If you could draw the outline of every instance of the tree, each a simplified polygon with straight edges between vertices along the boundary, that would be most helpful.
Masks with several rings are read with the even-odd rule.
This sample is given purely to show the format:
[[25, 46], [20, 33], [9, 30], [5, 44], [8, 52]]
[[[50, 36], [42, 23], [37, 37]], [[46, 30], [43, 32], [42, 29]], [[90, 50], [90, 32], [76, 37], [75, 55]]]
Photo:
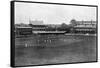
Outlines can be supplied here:
[[66, 28], [67, 26], [67, 24], [63, 23], [61, 25], [62, 28]]
[[71, 27], [72, 26], [75, 26], [76, 24], [76, 20], [74, 19], [73, 18], [70, 22]]
[[60, 27], [59, 26], [58, 30], [63, 31], [69, 31], [70, 28], [69, 25], [68, 25], [64, 23], [62, 23]]

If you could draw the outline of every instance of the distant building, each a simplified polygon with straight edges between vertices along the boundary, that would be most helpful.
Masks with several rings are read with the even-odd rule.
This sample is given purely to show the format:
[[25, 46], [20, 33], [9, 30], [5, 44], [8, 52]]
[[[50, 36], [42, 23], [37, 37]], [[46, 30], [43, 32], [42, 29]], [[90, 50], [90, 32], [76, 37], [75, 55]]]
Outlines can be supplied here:
[[97, 28], [97, 22], [95, 21], [75, 21], [71, 24], [73, 25], [73, 29], [75, 33], [96, 33], [97, 32], [96, 28], [97, 30], [96, 26]]
[[96, 28], [96, 26], [97, 22], [95, 21], [76, 21], [76, 25], [73, 27], [79, 27], [92, 28]]
[[36, 25], [43, 25], [43, 21], [41, 20], [33, 20], [35, 21], [31, 20], [30, 19], [29, 24]]
[[24, 24], [20, 23], [22, 24], [15, 24], [15, 32], [16, 36], [23, 35], [28, 35], [32, 34], [32, 26], [31, 28], [28, 24]]

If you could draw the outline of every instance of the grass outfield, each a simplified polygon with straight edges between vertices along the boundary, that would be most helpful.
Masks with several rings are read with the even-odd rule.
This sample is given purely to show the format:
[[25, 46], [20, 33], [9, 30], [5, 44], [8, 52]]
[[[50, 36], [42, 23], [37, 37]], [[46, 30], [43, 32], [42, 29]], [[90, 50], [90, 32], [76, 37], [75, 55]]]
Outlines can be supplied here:
[[15, 64], [16, 66], [31, 65], [49, 64], [58, 63], [64, 63], [79, 62], [96, 61], [96, 36], [86, 36], [76, 35], [78, 36], [74, 35], [73, 36], [69, 35], [43, 35], [41, 36], [30, 36], [26, 37], [18, 38], [15, 39]]

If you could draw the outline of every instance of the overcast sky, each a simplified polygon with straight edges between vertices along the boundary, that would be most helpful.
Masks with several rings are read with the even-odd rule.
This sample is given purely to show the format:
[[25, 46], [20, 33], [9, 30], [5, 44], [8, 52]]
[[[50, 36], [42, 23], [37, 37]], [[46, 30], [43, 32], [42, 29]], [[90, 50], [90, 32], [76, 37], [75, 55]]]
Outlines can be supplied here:
[[15, 23], [23, 23], [28, 24], [29, 22], [29, 20], [43, 20], [45, 24], [60, 24], [64, 22], [64, 23], [68, 24], [70, 21], [71, 20], [73, 19], [78, 20], [92, 20], [96, 21], [96, 7], [93, 7], [79, 6], [63, 5], [46, 4], [36, 3], [28, 3], [16, 2], [15, 5]]

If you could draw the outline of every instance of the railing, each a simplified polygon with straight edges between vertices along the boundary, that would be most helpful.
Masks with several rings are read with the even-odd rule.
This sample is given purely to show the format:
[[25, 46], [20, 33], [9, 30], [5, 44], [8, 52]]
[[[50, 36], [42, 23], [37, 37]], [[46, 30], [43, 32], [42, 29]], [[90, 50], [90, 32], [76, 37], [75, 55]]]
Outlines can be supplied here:
[[65, 33], [67, 31], [31, 31], [36, 34], [43, 33]]

